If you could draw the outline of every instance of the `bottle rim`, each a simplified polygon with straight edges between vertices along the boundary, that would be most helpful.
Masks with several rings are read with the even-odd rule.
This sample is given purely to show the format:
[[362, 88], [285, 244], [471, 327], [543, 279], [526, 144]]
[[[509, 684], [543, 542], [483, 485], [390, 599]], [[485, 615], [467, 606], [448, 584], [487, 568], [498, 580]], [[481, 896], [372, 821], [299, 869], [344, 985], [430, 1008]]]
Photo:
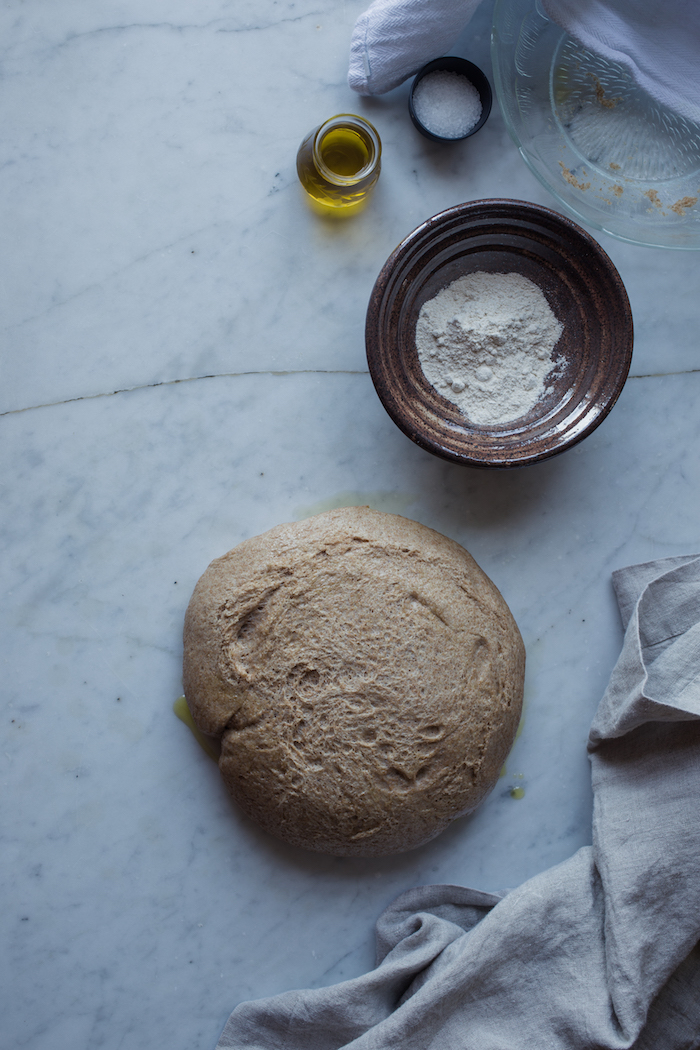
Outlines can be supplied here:
[[[370, 122], [354, 114], [337, 114], [326, 121], [320, 126], [314, 136], [313, 147], [313, 157], [315, 165], [321, 174], [329, 183], [339, 186], [354, 186], [378, 169], [381, 155], [381, 141], [376, 130]], [[350, 127], [364, 133], [368, 141], [370, 156], [366, 165], [353, 175], [346, 176], [340, 175], [328, 167], [323, 160], [321, 152], [321, 144], [326, 135], [334, 129], [341, 126]]]

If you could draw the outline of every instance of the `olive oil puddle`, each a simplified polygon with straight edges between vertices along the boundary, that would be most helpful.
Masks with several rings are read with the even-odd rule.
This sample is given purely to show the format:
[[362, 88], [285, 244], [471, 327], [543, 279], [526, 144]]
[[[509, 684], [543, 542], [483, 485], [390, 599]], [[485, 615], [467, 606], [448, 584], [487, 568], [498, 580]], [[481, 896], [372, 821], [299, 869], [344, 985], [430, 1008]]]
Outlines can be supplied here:
[[187, 726], [198, 743], [210, 758], [218, 763], [218, 761], [221, 749], [220, 742], [217, 738], [208, 736], [199, 730], [194, 721], [186, 700], [185, 696], [181, 695], [173, 704], [173, 711], [178, 718]]

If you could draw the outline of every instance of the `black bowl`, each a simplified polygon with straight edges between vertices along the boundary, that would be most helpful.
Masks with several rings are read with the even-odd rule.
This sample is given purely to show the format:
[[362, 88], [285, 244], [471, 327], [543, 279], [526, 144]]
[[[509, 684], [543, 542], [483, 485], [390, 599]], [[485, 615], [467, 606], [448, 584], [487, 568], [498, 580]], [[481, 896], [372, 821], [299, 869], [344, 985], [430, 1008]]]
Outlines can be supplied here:
[[[471, 62], [456, 56], [447, 56], [431, 61], [421, 68], [414, 79], [409, 96], [408, 103], [409, 111], [412, 121], [420, 133], [433, 141], [446, 143], [460, 141], [473, 135], [484, 125], [490, 113], [492, 105], [492, 91], [488, 80], [482, 70]], [[481, 99], [482, 111], [480, 119], [465, 135], [456, 137], [443, 137], [435, 134], [422, 124], [416, 115], [413, 100], [414, 92], [417, 86], [425, 76], [436, 71], [453, 72], [463, 75], [477, 90]]]

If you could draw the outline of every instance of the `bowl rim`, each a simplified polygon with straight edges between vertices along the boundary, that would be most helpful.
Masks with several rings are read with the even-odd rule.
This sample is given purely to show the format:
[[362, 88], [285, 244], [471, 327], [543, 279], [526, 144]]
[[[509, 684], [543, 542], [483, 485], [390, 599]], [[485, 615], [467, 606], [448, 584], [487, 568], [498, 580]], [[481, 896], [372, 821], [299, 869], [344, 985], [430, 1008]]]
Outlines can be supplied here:
[[[342, 112], [334, 115], [323, 122], [313, 133], [312, 152], [314, 160], [324, 179], [333, 185], [340, 187], [352, 187], [367, 177], [371, 172], [380, 167], [382, 150], [380, 137], [375, 127], [366, 117], [352, 113]], [[337, 127], [349, 126], [347, 125], [360, 125], [370, 141], [372, 148], [372, 153], [366, 164], [353, 174], [348, 176], [340, 175], [326, 165], [320, 147], [326, 135]]]
[[[628, 376], [632, 358], [634, 329], [631, 309], [625, 286], [611, 259], [594, 238], [567, 216], [538, 204], [507, 198], [486, 198], [460, 204], [444, 210], [428, 218], [406, 236], [392, 252], [378, 274], [368, 304], [365, 327], [366, 354], [371, 379], [385, 410], [402, 432], [423, 449], [442, 458], [461, 465], [490, 469], [513, 468], [547, 460], [573, 447], [595, 430], [607, 416], [619, 398]], [[619, 334], [612, 347], [613, 379], [606, 382], [604, 397], [588, 407], [583, 425], [574, 427], [577, 418], [571, 415], [571, 428], [560, 428], [560, 437], [543, 447], [512, 449], [488, 455], [476, 450], [466, 451], [462, 440], [459, 449], [447, 440], [449, 428], [446, 422], [441, 438], [422, 432], [405, 416], [399, 394], [404, 393], [392, 379], [388, 362], [389, 355], [380, 327], [384, 306], [395, 282], [397, 271], [430, 242], [434, 232], [473, 218], [476, 228], [499, 217], [517, 222], [536, 220], [545, 227], [554, 226], [569, 240], [573, 240], [594, 257], [612, 288], [620, 314]], [[481, 434], [493, 432], [497, 438], [497, 429], [468, 424], [463, 431], [471, 429]]]

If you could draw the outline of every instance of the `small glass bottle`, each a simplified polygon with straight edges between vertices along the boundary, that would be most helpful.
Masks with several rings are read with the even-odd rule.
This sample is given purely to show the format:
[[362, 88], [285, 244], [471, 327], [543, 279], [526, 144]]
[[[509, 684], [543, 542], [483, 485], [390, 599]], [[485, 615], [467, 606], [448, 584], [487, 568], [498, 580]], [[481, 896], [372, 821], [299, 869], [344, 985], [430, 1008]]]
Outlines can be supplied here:
[[324, 211], [341, 211], [358, 210], [365, 202], [380, 173], [381, 143], [375, 128], [361, 117], [350, 114], [340, 114], [331, 118], [313, 130], [304, 138], [297, 155], [297, 172], [302, 185], [314, 203]]

